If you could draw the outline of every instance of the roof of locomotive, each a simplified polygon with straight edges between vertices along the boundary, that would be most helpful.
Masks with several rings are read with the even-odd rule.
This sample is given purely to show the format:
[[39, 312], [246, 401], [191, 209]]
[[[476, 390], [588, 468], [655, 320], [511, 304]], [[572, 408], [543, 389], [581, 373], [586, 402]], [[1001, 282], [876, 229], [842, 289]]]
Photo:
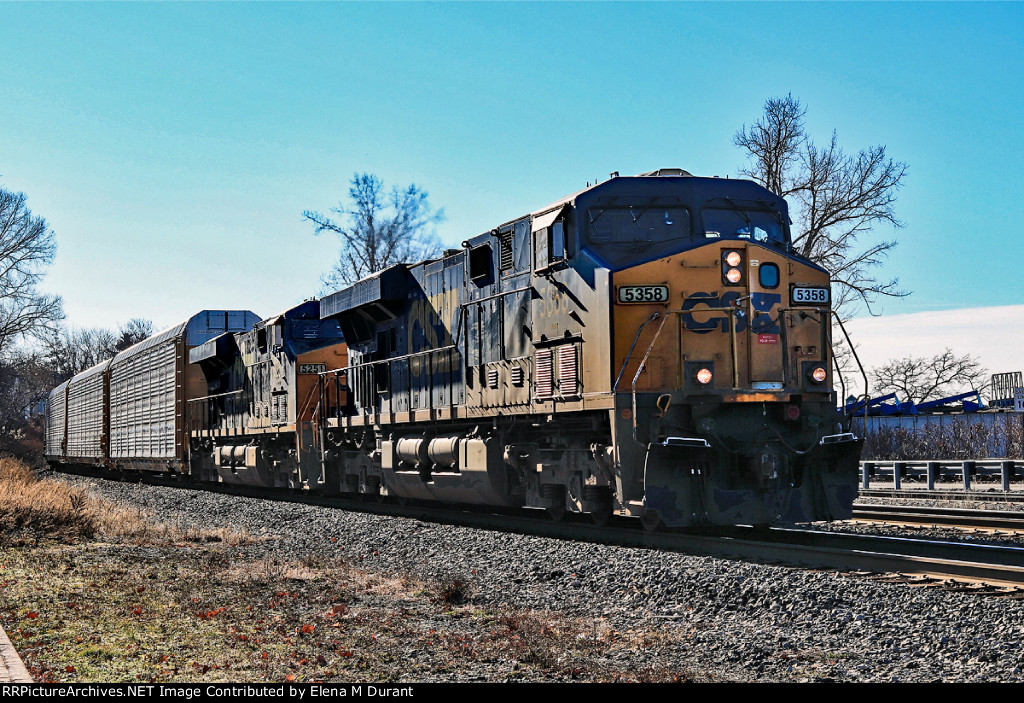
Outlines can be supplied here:
[[[663, 191], [668, 185], [683, 186], [693, 195], [695, 200], [707, 200], [723, 196], [722, 190], [728, 191], [723, 195], [734, 199], [765, 202], [788, 211], [785, 200], [752, 180], [714, 177], [700, 177], [678, 168], [663, 168], [633, 176], [619, 176], [615, 173], [607, 180], [586, 187], [535, 210], [502, 223], [499, 228], [522, 220], [526, 217], [537, 218], [576, 203], [581, 197], [593, 195], [595, 198], [608, 192], [623, 191], [623, 194], [652, 195], [656, 191]], [[467, 240], [473, 242], [491, 233], [488, 231]]]
[[320, 299], [312, 298], [302, 302], [266, 319], [262, 320], [255, 325], [256, 327], [267, 326], [274, 324], [282, 319], [306, 318], [315, 319], [319, 319], [320, 315]]
[[[594, 199], [606, 194], [650, 196], [663, 193], [669, 185], [687, 190], [695, 202], [713, 201], [715, 197], [763, 203], [783, 213], [788, 213], [786, 200], [751, 180], [714, 177], [700, 177], [678, 168], [662, 168], [633, 176], [622, 177], [614, 174], [608, 180], [588, 186], [538, 209], [502, 223], [499, 228], [530, 218], [545, 221], [566, 206], [573, 205], [581, 198]], [[436, 257], [417, 262], [403, 262], [370, 274], [321, 300], [321, 318], [328, 318], [371, 303], [404, 298], [410, 269], [438, 261], [444, 257]], [[463, 246], [472, 246], [487, 240], [494, 230], [489, 230], [464, 241]]]
[[189, 353], [189, 363], [198, 363], [235, 354], [239, 350], [237, 336], [249, 332], [254, 329], [269, 327], [283, 320], [302, 319], [320, 320], [320, 300], [311, 298], [270, 317], [257, 321], [245, 329], [222, 332], [191, 349]]

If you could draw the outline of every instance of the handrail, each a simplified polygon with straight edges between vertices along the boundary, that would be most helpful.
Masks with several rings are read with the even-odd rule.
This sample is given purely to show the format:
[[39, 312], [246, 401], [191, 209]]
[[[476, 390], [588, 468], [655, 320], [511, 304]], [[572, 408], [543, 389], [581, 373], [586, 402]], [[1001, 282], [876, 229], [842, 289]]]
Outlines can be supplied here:
[[[666, 312], [649, 345], [641, 361], [631, 383], [633, 439], [637, 441], [636, 396], [636, 385], [656, 342], [670, 316], [679, 315], [689, 311], [679, 310], [672, 310]], [[733, 372], [733, 390], [739, 389], [738, 360], [738, 348], [736, 334], [735, 316], [739, 308], [731, 307], [720, 308], [702, 308], [700, 312], [725, 312], [729, 314], [730, 340], [732, 350]], [[641, 328], [655, 319], [661, 313], [656, 313], [643, 324]], [[626, 361], [627, 364], [632, 354], [632, 347]], [[618, 384], [617, 379], [613, 392]], [[639, 337], [640, 329], [636, 335]]]
[[626, 358], [624, 361], [619, 373], [613, 386], [612, 391], [615, 392], [632, 356], [634, 350], [644, 327], [648, 324], [661, 316], [660, 312], [654, 312], [646, 321], [642, 323], [638, 329]]
[[245, 389], [241, 389], [233, 391], [205, 396], [190, 399], [186, 402], [191, 403], [201, 401], [205, 401], [217, 398], [234, 395], [239, 395], [243, 393]]
[[[866, 372], [861, 362], [850, 337], [837, 311], [830, 309], [831, 314], [835, 319], [843, 333], [855, 361], [861, 373], [864, 383], [863, 406], [865, 419], [867, 416], [867, 402], [870, 398], [869, 391], [869, 384]], [[839, 368], [834, 351], [834, 346], [832, 342], [831, 329], [830, 325], [828, 339], [834, 362], [838, 371]], [[856, 402], [850, 412], [850, 419], [854, 418], [857, 408]], [[843, 383], [843, 392], [845, 397], [845, 385], [840, 369], [840, 378]]]
[[322, 377], [330, 375], [336, 376], [344, 372], [369, 366], [397, 361], [401, 361], [410, 358], [458, 348], [455, 344], [441, 347], [415, 352], [401, 356], [362, 362], [317, 373]]
[[[432, 355], [459, 349], [457, 344], [446, 345], [446, 346], [423, 350], [400, 356], [360, 362], [318, 373], [318, 388], [323, 388], [328, 381], [327, 376], [333, 376], [340, 398], [340, 386], [338, 382], [341, 375], [348, 375], [349, 371], [355, 372], [361, 370], [369, 369], [377, 365], [388, 364], [389, 388], [391, 384], [391, 363], [426, 356], [430, 367], [428, 371], [429, 387], [427, 391], [430, 400], [429, 409], [434, 410], [433, 394], [434, 390], [434, 363]], [[447, 384], [449, 400], [447, 404], [450, 408], [454, 406], [454, 387], [453, 370], [449, 367]], [[378, 414], [375, 407], [373, 412], [363, 412], [362, 415], [374, 415]], [[337, 418], [341, 418], [341, 410], [339, 406]], [[323, 398], [323, 389], [319, 393]], [[327, 414], [322, 418], [326, 420]]]

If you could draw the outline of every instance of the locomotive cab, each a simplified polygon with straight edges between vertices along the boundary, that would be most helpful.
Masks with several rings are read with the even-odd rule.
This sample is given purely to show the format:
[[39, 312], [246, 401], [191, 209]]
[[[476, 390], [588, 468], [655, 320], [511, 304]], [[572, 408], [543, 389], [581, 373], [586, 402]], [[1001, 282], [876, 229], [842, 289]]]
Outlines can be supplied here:
[[610, 265], [616, 377], [616, 431], [624, 493], [667, 524], [722, 523], [761, 524], [847, 517], [855, 490], [855, 464], [860, 447], [836, 412], [832, 380], [830, 290], [828, 272], [792, 252], [785, 201], [749, 182], [692, 178], [689, 198], [652, 198], [635, 187], [633, 193], [598, 196], [588, 202], [581, 234], [586, 245]]

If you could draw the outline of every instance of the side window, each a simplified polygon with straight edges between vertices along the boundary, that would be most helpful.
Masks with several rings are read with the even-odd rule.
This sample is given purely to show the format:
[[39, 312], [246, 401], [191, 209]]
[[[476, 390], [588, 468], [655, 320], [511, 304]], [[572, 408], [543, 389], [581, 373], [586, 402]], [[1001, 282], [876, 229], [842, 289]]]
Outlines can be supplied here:
[[481, 284], [491, 277], [492, 267], [492, 252], [490, 243], [487, 243], [474, 247], [469, 250], [469, 265], [470, 279]]
[[561, 261], [566, 258], [566, 249], [565, 228], [563, 220], [556, 220], [549, 229], [549, 262]]
[[542, 270], [567, 259], [569, 254], [568, 229], [564, 218], [559, 218], [540, 228], [535, 228], [533, 232], [534, 244], [534, 260], [535, 270]]
[[549, 228], [544, 228], [533, 231], [534, 249], [534, 266], [535, 270], [541, 270], [547, 268], [550, 262], [549, 253]]

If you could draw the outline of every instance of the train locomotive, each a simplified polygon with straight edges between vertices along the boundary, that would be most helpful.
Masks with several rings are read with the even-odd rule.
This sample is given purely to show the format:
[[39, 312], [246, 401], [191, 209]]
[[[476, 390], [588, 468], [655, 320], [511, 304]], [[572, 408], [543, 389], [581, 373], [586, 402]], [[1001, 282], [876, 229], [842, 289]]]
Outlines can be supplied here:
[[[377, 498], [543, 509], [555, 518], [583, 512], [601, 524], [614, 515], [640, 518], [645, 526], [756, 525], [847, 518], [853, 502], [861, 443], [835, 405], [829, 274], [792, 250], [786, 201], [750, 181], [695, 177], [676, 168], [630, 177], [613, 177], [463, 242], [437, 259], [389, 267], [332, 294], [241, 329], [229, 329], [188, 349], [188, 364], [206, 385], [190, 385], [185, 411], [178, 414], [187, 460], [171, 467], [197, 480], [304, 489]], [[47, 460], [88, 464], [167, 471], [167, 466], [133, 464], [99, 451], [85, 457], [68, 454], [73, 379], [50, 395], [54, 416], [47, 429]]]

